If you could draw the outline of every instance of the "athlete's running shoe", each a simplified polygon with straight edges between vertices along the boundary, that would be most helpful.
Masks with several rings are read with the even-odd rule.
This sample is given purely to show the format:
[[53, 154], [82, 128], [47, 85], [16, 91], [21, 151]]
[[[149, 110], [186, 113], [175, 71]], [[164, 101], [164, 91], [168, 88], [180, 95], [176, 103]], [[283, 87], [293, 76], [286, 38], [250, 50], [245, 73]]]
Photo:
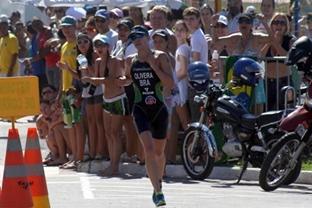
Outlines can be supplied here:
[[158, 207], [166, 205], [166, 200], [165, 202], [164, 194], [161, 192], [153, 192], [153, 196], [152, 196], [154, 204], [157, 206], [155, 207]]

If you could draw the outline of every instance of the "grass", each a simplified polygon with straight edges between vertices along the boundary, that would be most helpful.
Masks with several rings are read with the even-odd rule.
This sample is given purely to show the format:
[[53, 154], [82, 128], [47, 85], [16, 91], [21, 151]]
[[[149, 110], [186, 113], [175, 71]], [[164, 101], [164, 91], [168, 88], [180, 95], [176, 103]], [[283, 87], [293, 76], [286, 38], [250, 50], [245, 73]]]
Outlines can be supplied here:
[[306, 159], [305, 161], [304, 159], [302, 166], [302, 170], [311, 171], [312, 171], [312, 160], [310, 159]]

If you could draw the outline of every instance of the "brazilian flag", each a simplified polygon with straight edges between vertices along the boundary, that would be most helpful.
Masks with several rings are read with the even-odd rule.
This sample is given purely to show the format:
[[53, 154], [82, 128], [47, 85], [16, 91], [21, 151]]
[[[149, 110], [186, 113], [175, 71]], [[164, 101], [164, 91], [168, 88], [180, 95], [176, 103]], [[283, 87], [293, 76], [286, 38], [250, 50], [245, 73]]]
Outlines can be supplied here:
[[[228, 89], [228, 92], [227, 92], [229, 96], [235, 96], [235, 99], [239, 102], [243, 104], [246, 109], [250, 111], [253, 102], [254, 92], [254, 87], [249, 86], [245, 85], [241, 86], [232, 86], [231, 82], [233, 75], [234, 63], [242, 56], [230, 56], [225, 60], [224, 71], [224, 82]], [[224, 136], [222, 130], [222, 125], [220, 122], [216, 122], [214, 126], [211, 128], [212, 132], [215, 137], [217, 145], [219, 151], [221, 151], [224, 143]], [[226, 161], [226, 156], [223, 156], [220, 162], [221, 163], [225, 161]], [[251, 58], [255, 59], [254, 57]]]

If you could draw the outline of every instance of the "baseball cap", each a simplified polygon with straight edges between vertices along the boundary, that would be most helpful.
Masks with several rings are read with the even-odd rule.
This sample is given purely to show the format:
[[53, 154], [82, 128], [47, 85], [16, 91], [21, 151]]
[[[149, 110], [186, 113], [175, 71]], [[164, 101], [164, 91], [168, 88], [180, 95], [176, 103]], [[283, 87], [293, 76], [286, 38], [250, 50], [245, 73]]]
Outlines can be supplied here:
[[152, 37], [156, 36], [156, 35], [161, 37], [165, 39], [167, 41], [169, 37], [169, 35], [167, 31], [163, 29], [157, 29], [156, 32], [155, 30], [152, 36]]
[[108, 14], [107, 10], [103, 9], [98, 10], [95, 14], [95, 17], [99, 17], [104, 19], [108, 19], [109, 17], [109, 12]]
[[242, 13], [238, 19], [238, 23], [245, 22], [251, 24], [252, 24], [252, 20], [253, 22], [251, 15], [247, 13], [243, 13], [243, 15]]
[[219, 23], [223, 24], [227, 26], [228, 24], [228, 20], [226, 16], [222, 15], [220, 15], [218, 19], [217, 23]]
[[256, 14], [256, 10], [255, 6], [251, 5], [247, 6], [247, 7], [245, 11], [245, 13], [252, 15], [255, 15]]
[[117, 26], [118, 27], [123, 26], [121, 25], [126, 26], [130, 31], [132, 29], [134, 25], [132, 21], [127, 19], [124, 19], [120, 21]]
[[106, 35], [100, 34], [99, 34], [94, 37], [92, 43], [93, 41], [93, 45], [94, 44], [98, 41], [104, 44], [110, 45], [109, 39]]
[[87, 13], [85, 9], [76, 7], [71, 7], [67, 9], [65, 13], [65, 14], [76, 18], [77, 21], [78, 19], [78, 21], [84, 18], [86, 18], [86, 13]]
[[7, 15], [3, 14], [1, 15], [0, 16], [0, 23], [5, 23], [9, 24], [9, 17]]
[[68, 16], [64, 16], [61, 20], [61, 25], [60, 23], [61, 28], [63, 26], [72, 26], [76, 25], [76, 18], [72, 16], [66, 15]]
[[124, 16], [122, 10], [118, 8], [113, 8], [115, 9], [110, 10], [110, 12], [119, 18], [123, 18]]
[[148, 36], [149, 35], [148, 31], [145, 27], [140, 25], [137, 25], [133, 27], [130, 34], [129, 33], [128, 39], [131, 41], [133, 41], [139, 38], [141, 38], [145, 36]]

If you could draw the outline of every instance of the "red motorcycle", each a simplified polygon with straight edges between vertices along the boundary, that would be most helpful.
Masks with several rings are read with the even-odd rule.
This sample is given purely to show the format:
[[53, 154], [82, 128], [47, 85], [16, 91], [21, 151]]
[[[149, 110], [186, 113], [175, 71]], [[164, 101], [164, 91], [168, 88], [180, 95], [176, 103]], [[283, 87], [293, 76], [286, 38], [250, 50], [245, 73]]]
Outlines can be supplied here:
[[292, 132], [285, 135], [274, 145], [265, 159], [262, 165], [259, 177], [260, 186], [266, 191], [272, 191], [283, 185], [287, 185], [294, 182], [300, 174], [302, 162], [302, 158], [309, 156], [312, 149], [312, 42], [306, 37], [300, 37], [293, 45], [288, 55], [286, 64], [291, 65], [297, 65], [299, 71], [304, 71], [304, 80], [308, 81], [308, 88], [306, 94], [306, 98], [303, 106], [298, 107], [296, 110], [283, 119], [280, 125], [280, 128], [288, 132]]

